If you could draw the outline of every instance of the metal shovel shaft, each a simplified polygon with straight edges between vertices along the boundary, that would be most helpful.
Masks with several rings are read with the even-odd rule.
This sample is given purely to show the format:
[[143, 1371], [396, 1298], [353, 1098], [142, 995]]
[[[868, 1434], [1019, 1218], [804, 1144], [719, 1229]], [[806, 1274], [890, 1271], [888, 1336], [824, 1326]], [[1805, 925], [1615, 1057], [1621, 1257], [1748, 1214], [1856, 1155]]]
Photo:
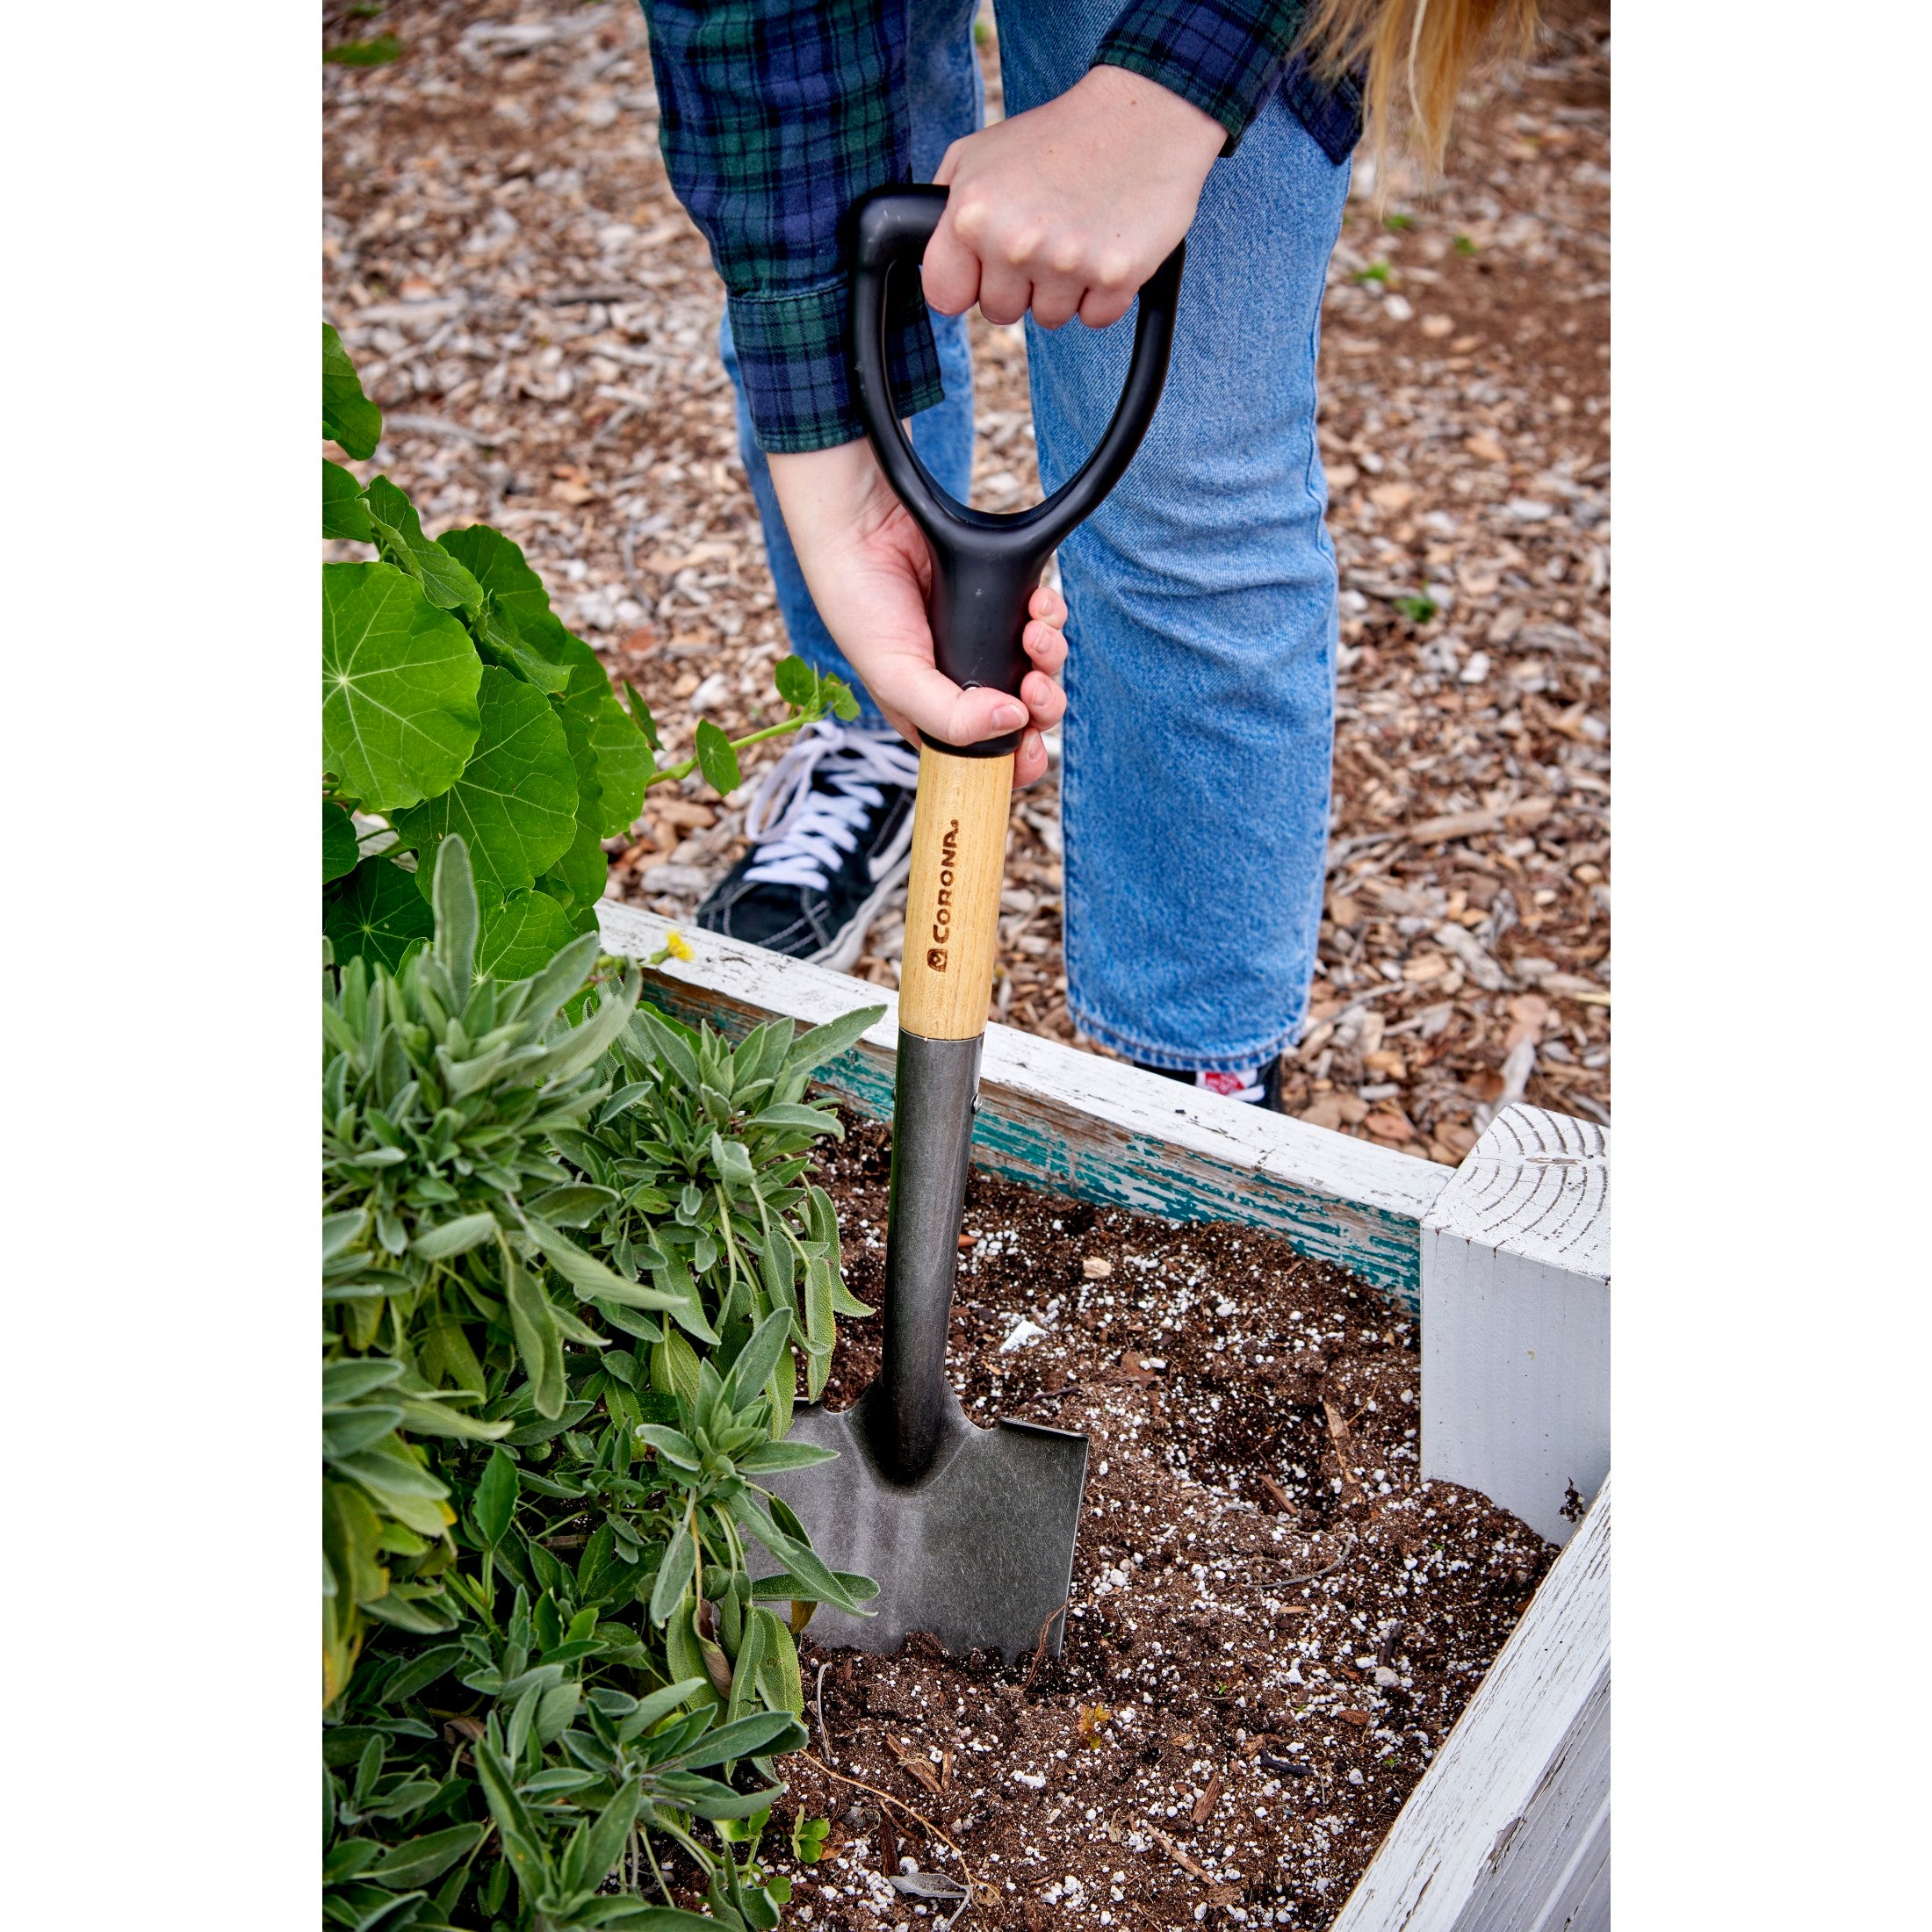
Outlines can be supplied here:
[[881, 1466], [898, 1481], [915, 1482], [929, 1469], [939, 1444], [949, 1389], [944, 1371], [983, 1038], [934, 1041], [901, 1030], [898, 1045], [894, 1136], [891, 1156], [881, 1380], [885, 1397], [881, 1421], [890, 1434], [875, 1446]]

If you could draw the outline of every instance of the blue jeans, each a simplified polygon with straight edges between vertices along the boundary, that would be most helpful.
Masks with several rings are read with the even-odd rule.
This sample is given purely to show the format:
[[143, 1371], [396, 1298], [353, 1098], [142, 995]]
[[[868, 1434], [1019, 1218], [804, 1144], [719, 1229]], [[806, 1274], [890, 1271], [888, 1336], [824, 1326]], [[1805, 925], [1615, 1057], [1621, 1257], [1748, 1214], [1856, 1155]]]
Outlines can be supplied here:
[[[1085, 1033], [1139, 1062], [1181, 1071], [1230, 1071], [1271, 1058], [1304, 1024], [1323, 900], [1333, 727], [1337, 580], [1316, 431], [1316, 352], [1327, 262], [1339, 230], [1349, 179], [1277, 98], [1209, 176], [1190, 235], [1174, 350], [1162, 406], [1126, 479], [1058, 555], [1070, 613], [1063, 787], [1065, 948], [1071, 1014]], [[1049, 491], [1064, 480], [1102, 433], [1120, 393], [1132, 347], [1132, 314], [1108, 330], [1026, 328], [1041, 478]], [[1009, 0], [998, 11], [1007, 112], [1040, 105], [1077, 83], [1117, 8], [1113, 0]], [[978, 119], [968, 4], [913, 5], [912, 106], [918, 178]], [[963, 329], [936, 317], [948, 401], [914, 419], [914, 443], [938, 479], [963, 500], [971, 458]], [[811, 606], [741, 406], [740, 435], [793, 646], [822, 667], [851, 675]]]

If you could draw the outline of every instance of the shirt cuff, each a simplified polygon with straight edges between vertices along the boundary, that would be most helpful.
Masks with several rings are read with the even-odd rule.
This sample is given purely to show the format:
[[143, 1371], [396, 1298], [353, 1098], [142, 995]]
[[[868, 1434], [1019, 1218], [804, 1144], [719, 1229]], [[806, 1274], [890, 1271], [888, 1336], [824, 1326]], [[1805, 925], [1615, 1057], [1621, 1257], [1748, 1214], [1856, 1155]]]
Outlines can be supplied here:
[[1100, 41], [1092, 63], [1119, 66], [1152, 80], [1208, 113], [1227, 133], [1222, 156], [1234, 153], [1244, 132], [1280, 84], [1285, 62], [1302, 27], [1305, 7], [1294, 0], [1135, 0], [1123, 9]]
[[[850, 287], [842, 280], [792, 294], [732, 296], [727, 301], [732, 333], [757, 443], [768, 453], [804, 453], [849, 443], [864, 434], [854, 396], [849, 358]], [[892, 389], [902, 418], [939, 403], [944, 393], [929, 315], [914, 281], [901, 276], [893, 291]]]

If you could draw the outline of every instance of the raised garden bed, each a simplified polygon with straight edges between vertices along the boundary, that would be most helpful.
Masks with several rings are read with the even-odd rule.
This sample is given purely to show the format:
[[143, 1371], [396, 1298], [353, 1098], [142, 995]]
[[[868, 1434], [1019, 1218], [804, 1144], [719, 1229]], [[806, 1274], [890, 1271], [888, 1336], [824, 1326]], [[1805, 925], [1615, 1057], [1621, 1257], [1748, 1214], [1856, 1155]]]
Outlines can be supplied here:
[[[1601, 1135], [1583, 1124], [1511, 1109], [1456, 1173], [1302, 1125], [1193, 1100], [1128, 1068], [991, 1030], [950, 1366], [970, 1408], [1080, 1428], [1094, 1441], [1064, 1656], [1056, 1663], [949, 1658], [916, 1646], [892, 1660], [806, 1651], [811, 1750], [785, 1768], [794, 1795], [833, 1820], [832, 1858], [797, 1886], [817, 1924], [949, 1918], [964, 1856], [984, 1922], [1028, 1927], [1053, 1922], [1476, 1927], [1561, 1904], [1565, 1923], [1607, 1923], [1607, 1495], [1539, 1590], [1536, 1584], [1608, 1470], [1601, 1337], [1608, 1315]], [[783, 1012], [816, 1021], [873, 991], [700, 935], [693, 964], [661, 975], [648, 997], [730, 1027]], [[865, 1294], [883, 1257], [883, 1130], [858, 1121], [834, 1171], [852, 1281]], [[828, 1075], [861, 1115], [890, 1110], [890, 1016]], [[868, 1323], [842, 1339], [829, 1399], [849, 1400], [872, 1372]], [[628, 953], [655, 949], [662, 922], [606, 906], [606, 941]], [[1527, 1525], [1447, 1475], [1517, 1502]]]

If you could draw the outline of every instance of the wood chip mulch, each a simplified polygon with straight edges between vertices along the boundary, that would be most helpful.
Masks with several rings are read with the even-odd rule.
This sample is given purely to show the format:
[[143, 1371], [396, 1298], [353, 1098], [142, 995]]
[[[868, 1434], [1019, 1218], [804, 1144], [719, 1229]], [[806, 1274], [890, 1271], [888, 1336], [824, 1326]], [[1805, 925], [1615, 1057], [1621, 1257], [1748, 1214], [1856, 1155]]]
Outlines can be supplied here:
[[[1443, 1162], [1457, 1161], [1493, 1111], [1514, 1099], [1609, 1120], [1608, 8], [1598, 0], [1560, 0], [1532, 66], [1467, 105], [1444, 188], [1426, 198], [1395, 184], [1385, 220], [1362, 169], [1330, 277], [1321, 429], [1344, 591], [1332, 877], [1310, 1029], [1287, 1080], [1292, 1110], [1326, 1126]], [[657, 108], [641, 15], [632, 7], [523, 0], [416, 0], [384, 18], [405, 46], [392, 66], [325, 68], [325, 304], [389, 420], [375, 461], [415, 496], [430, 532], [485, 518], [522, 543], [573, 625], [652, 701], [672, 753], [687, 753], [700, 715], [738, 734], [769, 721], [770, 667], [785, 650], [714, 342], [723, 299], [703, 241], [672, 197], [656, 148]], [[1067, 1041], [1056, 787], [1053, 775], [1015, 804], [994, 1016]], [[613, 893], [682, 919], [742, 848], [742, 795], [720, 806], [694, 782], [681, 797], [657, 794], [613, 862]], [[975, 501], [1009, 508], [1036, 494], [1020, 333], [975, 321], [980, 436]], [[894, 984], [904, 922], [888, 911], [857, 970]]]

